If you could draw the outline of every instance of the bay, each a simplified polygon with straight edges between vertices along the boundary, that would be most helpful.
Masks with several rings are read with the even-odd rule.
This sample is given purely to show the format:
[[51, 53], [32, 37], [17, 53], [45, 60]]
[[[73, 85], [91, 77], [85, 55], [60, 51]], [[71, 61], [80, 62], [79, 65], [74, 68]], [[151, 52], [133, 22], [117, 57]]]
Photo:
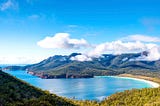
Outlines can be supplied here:
[[19, 70], [15, 71], [4, 71], [6, 72], [32, 85], [42, 89], [45, 90], [47, 90], [53, 93], [63, 97], [72, 98], [80, 100], [102, 100], [106, 97], [117, 92], [135, 88], [145, 88], [152, 87], [151, 85], [145, 82], [132, 79], [123, 78], [115, 77], [104, 76], [102, 77], [99, 76], [94, 78], [89, 78], [71, 79], [42, 79], [35, 76], [33, 76], [29, 74], [25, 71]]

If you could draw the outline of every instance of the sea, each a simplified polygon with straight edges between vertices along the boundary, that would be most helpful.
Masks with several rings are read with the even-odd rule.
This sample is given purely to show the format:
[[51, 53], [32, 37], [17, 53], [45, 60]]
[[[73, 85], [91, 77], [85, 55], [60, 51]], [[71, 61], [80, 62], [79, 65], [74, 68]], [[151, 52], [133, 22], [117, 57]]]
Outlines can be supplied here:
[[[136, 88], [140, 89], [143, 88], [148, 88], [153, 86], [148, 83], [143, 81], [141, 81], [132, 79], [116, 77], [104, 76], [100, 76], [92, 78], [88, 78], [70, 79], [42, 79], [35, 76], [29, 74], [25, 71], [21, 70], [18, 70], [14, 71], [3, 71], [22, 80], [34, 86], [42, 89], [43, 90], [47, 90], [52, 93], [56, 94], [59, 96], [65, 97], [78, 100], [95, 100], [100, 101], [113, 94], [117, 92], [121, 92], [125, 90], [135, 89]], [[6, 65], [1, 65], [1, 67], [4, 67], [8, 65]]]

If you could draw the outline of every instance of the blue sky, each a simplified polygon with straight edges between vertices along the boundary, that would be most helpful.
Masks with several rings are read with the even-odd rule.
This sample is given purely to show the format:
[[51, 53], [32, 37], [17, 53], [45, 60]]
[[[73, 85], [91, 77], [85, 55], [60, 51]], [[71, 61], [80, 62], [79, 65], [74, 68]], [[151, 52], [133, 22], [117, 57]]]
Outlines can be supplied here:
[[[44, 40], [47, 36], [50, 37], [54, 36], [58, 33], [65, 33], [69, 34], [69, 39], [84, 39], [88, 44], [97, 45], [102, 43], [115, 41], [131, 35], [136, 35], [138, 34], [152, 38], [155, 37], [159, 39], [160, 35], [160, 16], [159, 11], [160, 13], [160, 0], [0, 0], [0, 44], [1, 54], [0, 58], [0, 63], [31, 63], [39, 61], [44, 58], [57, 54], [68, 54], [72, 52], [80, 52], [89, 50], [92, 48], [83, 48], [79, 49], [71, 48], [69, 50], [65, 48], [47, 48], [37, 44], [39, 41]], [[159, 41], [153, 42], [159, 45]]]

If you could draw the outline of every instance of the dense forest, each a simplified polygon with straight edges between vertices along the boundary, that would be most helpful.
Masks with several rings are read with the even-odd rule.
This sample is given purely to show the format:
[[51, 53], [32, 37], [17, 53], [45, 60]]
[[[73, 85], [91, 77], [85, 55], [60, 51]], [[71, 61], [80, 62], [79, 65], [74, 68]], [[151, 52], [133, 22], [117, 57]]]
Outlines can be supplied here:
[[1, 71], [0, 72], [0, 106], [160, 106], [160, 88], [150, 88], [138, 89], [128, 90], [114, 94], [108, 97], [104, 100], [100, 102], [96, 101], [87, 101], [89, 100], [84, 101], [67, 99], [67, 98], [60, 97], [54, 94], [51, 94], [47, 91], [43, 91], [40, 89], [34, 87], [16, 78], [11, 76], [8, 74]]
[[117, 93], [110, 96], [105, 100], [101, 102], [103, 103], [100, 103], [106, 106], [160, 106], [160, 88], [144, 88], [146, 89], [142, 89], [138, 90], [139, 89], [128, 90], [124, 92]]

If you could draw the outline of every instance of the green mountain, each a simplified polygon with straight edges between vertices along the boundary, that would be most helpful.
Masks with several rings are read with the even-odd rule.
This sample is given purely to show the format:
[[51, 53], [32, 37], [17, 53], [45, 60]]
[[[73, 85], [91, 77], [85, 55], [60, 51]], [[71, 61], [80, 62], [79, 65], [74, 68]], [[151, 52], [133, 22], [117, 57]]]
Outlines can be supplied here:
[[132, 54], [134, 53], [127, 54], [115, 55], [109, 54], [105, 54], [98, 58], [93, 58], [93, 60], [91, 61], [85, 61], [81, 62], [79, 61], [71, 60], [71, 57], [79, 55], [82, 55], [79, 53], [72, 53], [71, 55], [67, 56], [57, 55], [44, 60], [39, 63], [25, 66], [24, 67], [16, 66], [10, 66], [5, 68], [5, 69], [18, 70], [16, 69], [26, 70], [31, 74], [44, 78], [81, 78], [81, 77], [85, 78], [89, 78], [94, 76], [103, 75], [116, 75], [126, 73], [144, 75], [153, 75], [158, 77], [160, 74], [160, 60], [154, 61], [145, 61], [135, 60], [139, 57], [143, 55], [147, 55], [147, 52], [144, 53], [138, 53]]

